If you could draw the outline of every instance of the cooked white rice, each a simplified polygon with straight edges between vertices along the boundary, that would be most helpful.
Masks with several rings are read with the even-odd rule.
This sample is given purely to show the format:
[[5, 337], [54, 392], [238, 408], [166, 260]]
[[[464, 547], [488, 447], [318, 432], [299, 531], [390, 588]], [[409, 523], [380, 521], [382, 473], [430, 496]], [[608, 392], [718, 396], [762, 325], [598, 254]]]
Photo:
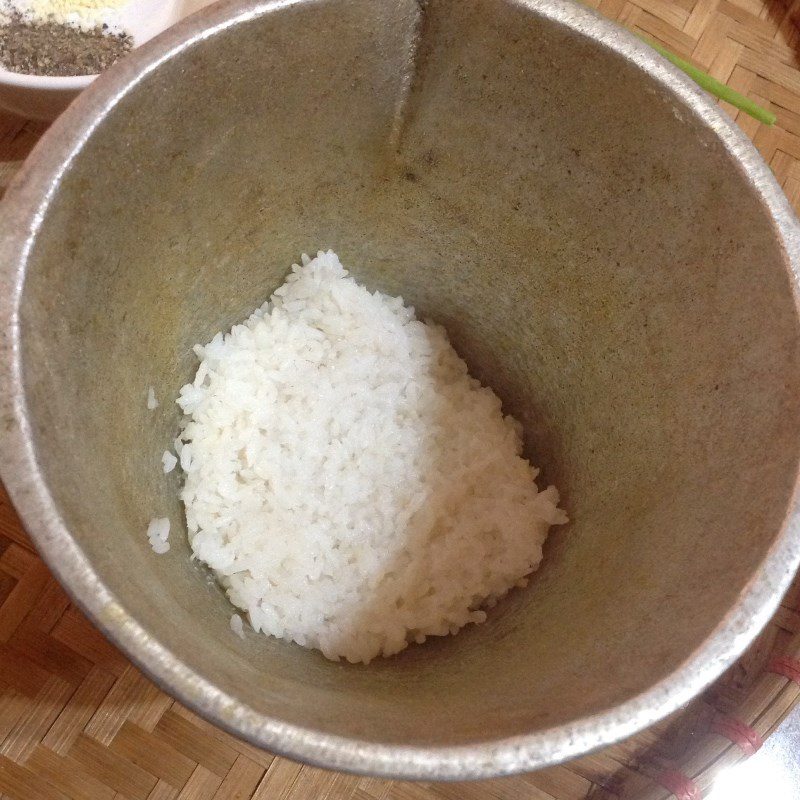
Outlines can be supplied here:
[[237, 614], [233, 614], [230, 619], [230, 626], [232, 631], [238, 636], [244, 640], [245, 637], [242, 618]]
[[524, 580], [538, 566], [549, 525], [566, 522], [555, 487], [539, 492], [534, 481], [537, 471], [521, 456], [520, 424], [502, 415], [500, 399], [469, 376], [441, 327], [420, 322], [401, 299], [369, 292], [349, 277], [332, 251], [294, 266], [284, 285], [244, 323], [194, 349], [201, 361], [193, 383], [182, 387], [178, 403], [186, 414], [176, 449], [186, 481], [182, 492], [192, 552], [214, 570], [234, 605], [246, 612], [253, 629], [321, 650], [326, 657], [366, 663], [378, 655], [389, 656], [431, 635], [445, 635], [487, 618], [483, 608]]
[[170, 529], [170, 522], [168, 518], [153, 518], [149, 523], [147, 532], [149, 541], [152, 548], [157, 554], [163, 554], [169, 551], [170, 547], [168, 540]]
[[162, 465], [163, 473], [167, 474], [173, 471], [178, 462], [177, 458], [169, 451], [167, 449], [162, 455]]

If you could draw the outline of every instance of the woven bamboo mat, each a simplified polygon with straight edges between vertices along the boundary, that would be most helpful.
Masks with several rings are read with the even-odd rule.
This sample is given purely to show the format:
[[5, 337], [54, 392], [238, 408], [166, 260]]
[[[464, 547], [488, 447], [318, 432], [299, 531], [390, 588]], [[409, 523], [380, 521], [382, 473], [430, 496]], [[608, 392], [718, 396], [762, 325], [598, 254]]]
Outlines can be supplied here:
[[[800, 698], [800, 579], [796, 582], [771, 624], [740, 662], [686, 709], [633, 739], [568, 764], [524, 776], [466, 784], [414, 784], [353, 777], [302, 766], [258, 750], [213, 727], [156, 689], [75, 609], [34, 552], [0, 486], [0, 800], [312, 800], [579, 800], [659, 800], [700, 798], [718, 771], [750, 755]], [[800, 0], [787, 6], [779, 0], [590, 0], [601, 12], [658, 41], [776, 113], [778, 125], [768, 128], [725, 105], [771, 166], [794, 207], [800, 211], [800, 36], [794, 22], [800, 14]], [[0, 115], [0, 192], [43, 131], [45, 126]]]

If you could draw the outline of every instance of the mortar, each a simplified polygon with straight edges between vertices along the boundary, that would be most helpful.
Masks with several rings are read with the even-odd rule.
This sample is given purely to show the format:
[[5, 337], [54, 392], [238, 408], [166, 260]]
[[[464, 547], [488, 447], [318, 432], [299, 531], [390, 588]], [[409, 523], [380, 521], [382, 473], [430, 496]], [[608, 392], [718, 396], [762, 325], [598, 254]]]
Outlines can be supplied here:
[[[396, 777], [474, 778], [539, 768], [628, 736], [680, 707], [731, 664], [773, 613], [800, 559], [796, 498], [800, 417], [800, 334], [796, 301], [798, 223], [773, 178], [748, 141], [705, 96], [647, 46], [587, 9], [559, 0], [394, 0], [299, 0], [290, 3], [241, 0], [209, 7], [141, 48], [98, 79], [43, 138], [5, 199], [0, 231], [2, 358], [2, 475], [27, 528], [59, 580], [98, 626], [164, 689], [217, 724], [268, 749], [324, 766]], [[542, 567], [527, 589], [513, 592], [480, 625], [364, 666], [331, 663], [315, 652], [251, 633], [241, 642], [228, 628], [232, 606], [188, 554], [176, 475], [163, 476], [159, 458], [177, 432], [178, 410], [171, 401], [197, 365], [190, 347], [242, 319], [269, 296], [301, 252], [333, 247], [366, 286], [402, 297], [447, 329], [458, 352], [524, 426], [527, 456], [544, 468], [540, 484], [556, 484], [572, 523], [551, 533]], [[172, 518], [171, 552], [154, 556], [144, 531], [154, 515]], [[154, 413], [145, 408], [150, 385], [162, 404]]]

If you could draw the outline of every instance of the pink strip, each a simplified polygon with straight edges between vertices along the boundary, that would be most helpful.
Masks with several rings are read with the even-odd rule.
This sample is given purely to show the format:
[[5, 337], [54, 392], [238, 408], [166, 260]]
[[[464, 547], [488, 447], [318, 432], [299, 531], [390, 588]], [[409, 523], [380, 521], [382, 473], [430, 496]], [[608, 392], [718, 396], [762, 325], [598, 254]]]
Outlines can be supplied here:
[[710, 731], [720, 735], [739, 747], [746, 756], [752, 756], [763, 744], [762, 737], [751, 727], [732, 717], [720, 715], [714, 719]]
[[770, 661], [768, 668], [768, 672], [774, 673], [783, 676], [800, 685], [800, 660], [785, 656], [777, 656]]
[[664, 771], [655, 779], [658, 783], [669, 791], [679, 800], [701, 800], [701, 795], [699, 789], [692, 779], [681, 773], [676, 771]]

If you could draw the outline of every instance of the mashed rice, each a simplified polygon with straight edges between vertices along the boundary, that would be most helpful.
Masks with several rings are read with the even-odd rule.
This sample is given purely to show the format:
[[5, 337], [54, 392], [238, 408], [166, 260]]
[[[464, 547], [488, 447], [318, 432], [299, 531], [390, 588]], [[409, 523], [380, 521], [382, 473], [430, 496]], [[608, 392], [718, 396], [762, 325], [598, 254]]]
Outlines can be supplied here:
[[175, 449], [186, 478], [182, 492], [192, 552], [213, 570], [234, 605], [245, 612], [253, 629], [320, 650], [327, 658], [366, 663], [378, 655], [389, 656], [432, 635], [446, 635], [487, 618], [482, 608], [517, 586], [538, 566], [549, 525], [566, 522], [555, 487], [539, 492], [534, 482], [537, 472], [521, 455], [520, 424], [501, 413], [501, 400], [471, 377], [440, 327], [418, 321], [401, 299], [367, 291], [350, 278], [333, 252], [294, 266], [284, 285], [244, 323], [194, 349], [201, 361], [193, 382], [182, 388], [177, 402], [186, 414]]

